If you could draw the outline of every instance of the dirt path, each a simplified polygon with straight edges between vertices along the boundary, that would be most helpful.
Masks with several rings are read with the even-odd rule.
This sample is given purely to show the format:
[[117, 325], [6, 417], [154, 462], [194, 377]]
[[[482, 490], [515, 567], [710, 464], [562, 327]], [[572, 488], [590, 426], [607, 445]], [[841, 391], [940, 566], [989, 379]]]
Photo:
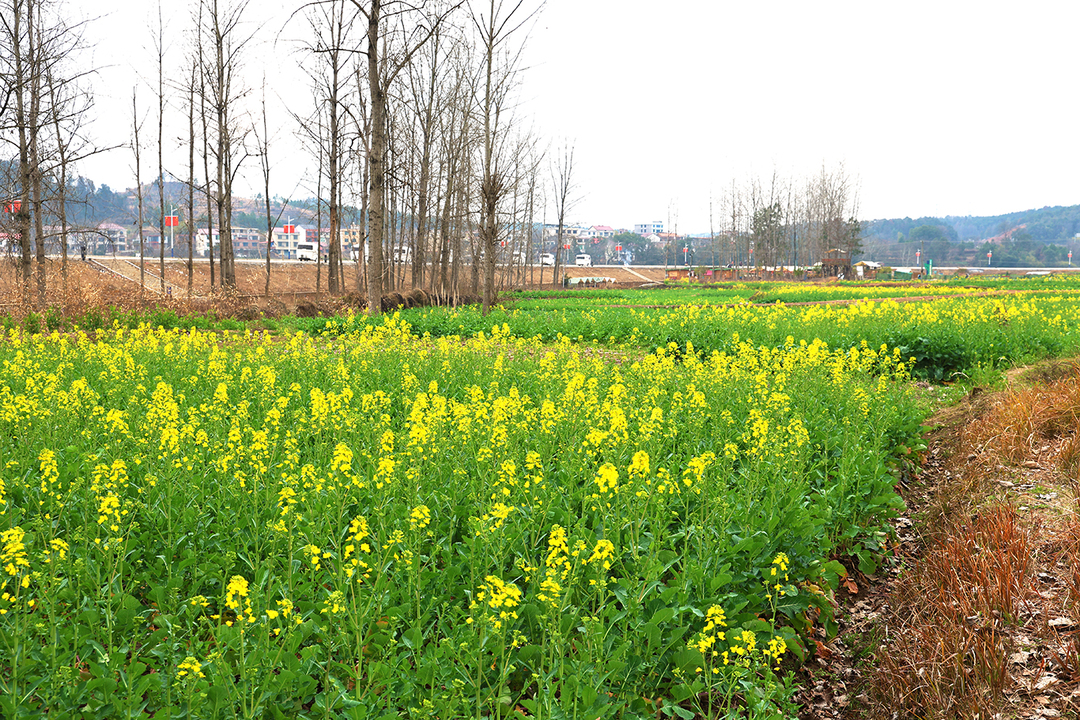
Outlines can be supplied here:
[[[87, 263], [100, 269], [104, 272], [128, 281], [136, 287], [140, 286], [140, 269], [138, 263], [125, 259], [103, 262], [94, 258], [88, 258]], [[185, 293], [182, 289], [168, 281], [164, 283], [164, 292], [162, 288], [162, 278], [156, 271], [157, 265], [151, 266], [149, 261], [143, 269], [144, 281], [143, 286], [147, 291], [159, 295], [168, 295], [180, 298]]]
[[1080, 429], [1080, 364], [1056, 362], [1011, 374], [1008, 389], [995, 393], [975, 391], [964, 402], [937, 413], [919, 469], [899, 485], [909, 509], [894, 521], [896, 539], [889, 565], [872, 578], [854, 574], [839, 598], [840, 636], [830, 641], [820, 636], [819, 652], [803, 678], [803, 720], [883, 718], [1035, 718], [1080, 717]]

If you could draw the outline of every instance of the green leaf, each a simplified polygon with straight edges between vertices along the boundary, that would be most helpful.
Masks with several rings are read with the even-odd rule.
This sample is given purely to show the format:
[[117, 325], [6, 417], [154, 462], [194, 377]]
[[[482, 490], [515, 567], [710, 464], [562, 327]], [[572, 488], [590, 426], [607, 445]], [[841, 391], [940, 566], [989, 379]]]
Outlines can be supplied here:
[[675, 609], [670, 607], [663, 607], [654, 612], [650, 620], [650, 624], [657, 624], [670, 621], [675, 615]]

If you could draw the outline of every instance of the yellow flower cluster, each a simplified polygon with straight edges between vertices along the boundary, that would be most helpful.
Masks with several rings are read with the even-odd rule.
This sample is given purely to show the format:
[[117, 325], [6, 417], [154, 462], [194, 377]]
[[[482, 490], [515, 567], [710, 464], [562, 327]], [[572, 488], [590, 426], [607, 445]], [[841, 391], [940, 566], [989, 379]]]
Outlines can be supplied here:
[[21, 527], [16, 526], [0, 533], [0, 543], [3, 547], [0, 557], [0, 562], [3, 566], [4, 572], [10, 577], [16, 577], [26, 568], [30, 565], [28, 560], [26, 547], [24, 543], [25, 533]]
[[494, 575], [488, 575], [478, 589], [476, 600], [472, 603], [473, 607], [480, 605], [487, 605], [491, 612], [485, 613], [485, 618], [496, 632], [500, 631], [507, 620], [517, 620], [518, 614], [515, 608], [520, 604], [522, 597], [522, 592], [515, 584], [507, 583]]
[[420, 505], [415, 507], [411, 510], [409, 520], [410, 526], [414, 529], [427, 527], [431, 521], [431, 514], [429, 508], [425, 505]]
[[317, 572], [321, 569], [323, 560], [332, 558], [332, 555], [329, 551], [325, 551], [314, 544], [307, 544], [301, 548], [307, 557], [313, 571]]
[[177, 664], [177, 678], [182, 679], [205, 678], [201, 663], [193, 657], [189, 656]]
[[[725, 628], [727, 628], [726, 615], [722, 607], [718, 605], [711, 605], [706, 612], [706, 624], [697, 638], [689, 643], [690, 647], [699, 651], [710, 665], [712, 658], [717, 658], [720, 652], [715, 648], [718, 642], [725, 640], [726, 634]], [[714, 667], [713, 672], [719, 672]], [[702, 672], [700, 667], [697, 672]]]
[[[235, 612], [235, 621], [243, 621], [249, 624], [256, 622], [256, 618], [252, 609], [251, 600], [249, 596], [249, 582], [242, 576], [237, 575], [231, 577], [226, 588], [225, 606]], [[229, 626], [233, 625], [233, 620], [226, 620], [225, 624]]]
[[5, 604], [0, 604], [0, 615], [6, 614], [17, 605], [21, 591], [29, 587], [30, 583], [29, 563], [26, 546], [24, 540], [26, 534], [21, 527], [17, 526], [0, 533], [0, 544], [3, 548], [0, 552], [0, 563], [3, 567], [5, 573], [11, 580], [10, 587], [6, 582], [0, 585], [5, 588], [0, 594], [0, 599]]

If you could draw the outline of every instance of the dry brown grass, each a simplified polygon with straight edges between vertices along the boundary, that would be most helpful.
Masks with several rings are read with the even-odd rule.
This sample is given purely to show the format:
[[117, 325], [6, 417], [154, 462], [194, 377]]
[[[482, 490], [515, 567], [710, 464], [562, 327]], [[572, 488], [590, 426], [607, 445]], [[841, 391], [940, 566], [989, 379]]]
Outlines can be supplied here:
[[1011, 643], [1006, 627], [1017, 620], [1031, 586], [1032, 529], [1021, 524], [1012, 509], [1000, 507], [983, 512], [967, 524], [953, 526], [928, 548], [923, 559], [902, 582], [894, 600], [895, 613], [890, 624], [892, 642], [879, 654], [880, 671], [874, 675], [873, 688], [885, 703], [914, 717], [964, 718], [989, 717], [1002, 706]]
[[1074, 362], [1055, 362], [1025, 374], [1028, 384], [971, 400], [965, 408], [952, 409], [952, 427], [937, 442], [948, 448], [949, 461], [939, 469], [927, 508], [921, 551], [888, 596], [888, 637], [877, 653], [878, 668], [870, 683], [880, 711], [893, 717], [948, 718], [1033, 717], [1077, 710], [1080, 676], [1080, 502], [1077, 498], [1080, 445], [1077, 428], [1080, 411], [1080, 367]]
[[965, 440], [967, 444], [989, 452], [1003, 462], [1015, 463], [1032, 456], [1041, 457], [1049, 451], [1064, 452], [1067, 463], [1074, 467], [1080, 449], [1076, 435], [1080, 414], [1080, 367], [1075, 363], [1054, 363], [1052, 375], [1053, 380], [1042, 384], [1017, 388], [1000, 394], [987, 414], [979, 421], [968, 426]]

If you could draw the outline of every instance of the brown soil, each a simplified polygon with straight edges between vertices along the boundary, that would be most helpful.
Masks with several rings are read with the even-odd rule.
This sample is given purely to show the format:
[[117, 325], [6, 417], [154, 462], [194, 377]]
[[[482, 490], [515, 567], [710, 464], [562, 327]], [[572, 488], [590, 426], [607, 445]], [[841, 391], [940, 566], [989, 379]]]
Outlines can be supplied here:
[[[1054, 362], [1010, 373], [1006, 390], [991, 393], [977, 387], [963, 402], [938, 412], [919, 464], [898, 486], [909, 507], [894, 523], [895, 539], [889, 564], [873, 578], [854, 573], [838, 595], [840, 634], [829, 642], [821, 633], [818, 654], [807, 666], [800, 698], [803, 720], [885, 718], [1047, 718], [1080, 716], [1080, 512], [1078, 464], [1080, 437], [1076, 417], [1080, 373], [1076, 362]], [[1015, 614], [968, 609], [980, 595], [994, 595], [993, 582], [974, 583], [964, 579], [961, 566], [975, 554], [988, 557], [1015, 596]], [[990, 518], [1006, 520], [1023, 551], [1011, 564], [1000, 559], [1009, 553], [997, 547], [988, 554], [977, 543]], [[942, 583], [940, 593], [915, 591], [949, 553], [957, 570]], [[960, 631], [951, 634], [943, 617], [960, 608]], [[989, 680], [980, 669], [995, 668]]]
[[[144, 266], [146, 289], [140, 296], [140, 274], [137, 258], [91, 257], [91, 263], [72, 258], [68, 265], [68, 296], [64, 299], [59, 260], [47, 260], [47, 304], [69, 305], [74, 300], [79, 305], [108, 304], [183, 304], [188, 296], [188, 277], [186, 260], [167, 258], [165, 264], [166, 292], [162, 295], [158, 259], [147, 258]], [[271, 266], [270, 299], [265, 296], [266, 272], [264, 261], [238, 261], [236, 265], [237, 292], [231, 293], [225, 304], [265, 307], [273, 306], [292, 311], [302, 304], [327, 301], [327, 269], [310, 263], [274, 262]], [[570, 268], [560, 268], [560, 276], [611, 278], [615, 283], [597, 283], [606, 287], [638, 287], [648, 281], [660, 282], [664, 277], [663, 269], [643, 269], [632, 272], [621, 268]], [[214, 307], [221, 304], [220, 292], [213, 293], [209, 263], [204, 259], [193, 262], [192, 293], [196, 307], [208, 306], [212, 294]], [[14, 263], [1, 263], [0, 268], [0, 310], [17, 310], [25, 304], [20, 297]], [[534, 267], [525, 284], [529, 288], [551, 287], [553, 269]], [[356, 263], [346, 263], [344, 270], [345, 293], [363, 293], [358, 284]], [[411, 289], [409, 269], [397, 270], [393, 289], [405, 294]], [[520, 287], [523, 277], [497, 279], [504, 288]], [[219, 270], [215, 265], [215, 279], [220, 283]]]

